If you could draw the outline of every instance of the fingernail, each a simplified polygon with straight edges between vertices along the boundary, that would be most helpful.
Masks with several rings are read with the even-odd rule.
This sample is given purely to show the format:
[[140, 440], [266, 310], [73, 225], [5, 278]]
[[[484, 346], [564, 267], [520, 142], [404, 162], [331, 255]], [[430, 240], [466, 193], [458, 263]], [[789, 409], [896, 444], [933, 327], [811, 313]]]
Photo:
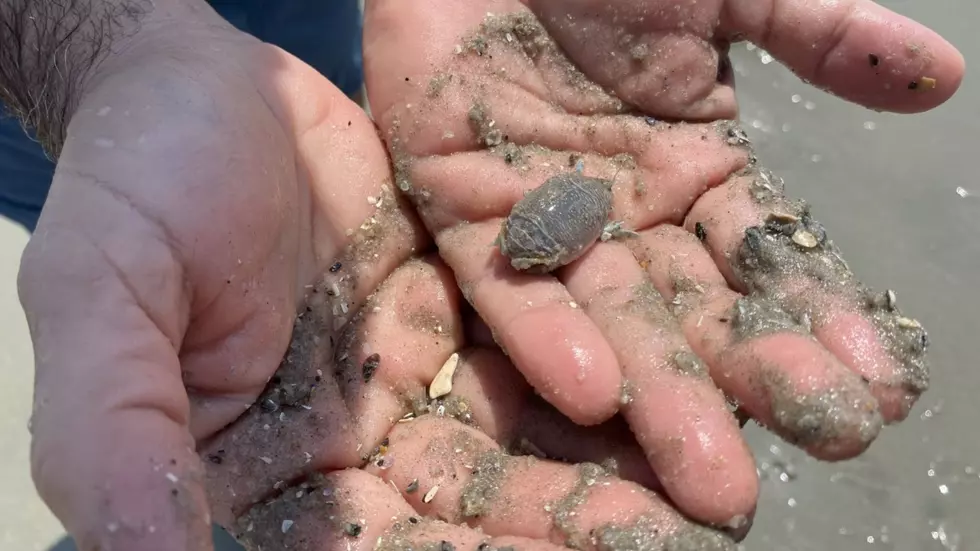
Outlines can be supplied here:
[[737, 542], [743, 541], [747, 536], [752, 527], [754, 516], [754, 510], [748, 515], [737, 515], [728, 521], [725, 526], [719, 528], [731, 537]]

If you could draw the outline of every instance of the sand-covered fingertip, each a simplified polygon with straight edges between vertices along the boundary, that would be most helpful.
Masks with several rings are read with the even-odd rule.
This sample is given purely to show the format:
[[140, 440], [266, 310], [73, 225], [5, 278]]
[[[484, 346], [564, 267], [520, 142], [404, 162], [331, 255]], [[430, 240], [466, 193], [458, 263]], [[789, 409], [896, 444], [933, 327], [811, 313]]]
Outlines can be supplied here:
[[873, 291], [855, 275], [825, 228], [817, 219], [806, 202], [785, 197], [785, 181], [764, 167], [753, 165], [721, 187], [710, 191], [700, 198], [688, 216], [686, 226], [695, 232], [697, 223], [709, 223], [704, 243], [733, 288], [758, 299], [768, 301], [788, 313], [851, 370], [865, 379], [879, 401], [886, 420], [890, 422], [905, 418], [909, 408], [928, 385], [928, 336], [920, 323], [898, 309], [896, 291]]

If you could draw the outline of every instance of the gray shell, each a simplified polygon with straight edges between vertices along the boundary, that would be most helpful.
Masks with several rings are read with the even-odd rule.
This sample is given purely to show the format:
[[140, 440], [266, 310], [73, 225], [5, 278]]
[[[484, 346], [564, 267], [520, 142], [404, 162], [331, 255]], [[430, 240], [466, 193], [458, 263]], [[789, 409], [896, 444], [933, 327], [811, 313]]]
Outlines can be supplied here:
[[548, 273], [579, 258], [600, 236], [607, 222], [612, 206], [612, 181], [587, 177], [576, 172], [553, 176], [538, 188], [526, 194], [524, 198], [516, 204], [502, 226], [497, 242], [503, 255], [509, 257], [514, 268], [532, 273]]

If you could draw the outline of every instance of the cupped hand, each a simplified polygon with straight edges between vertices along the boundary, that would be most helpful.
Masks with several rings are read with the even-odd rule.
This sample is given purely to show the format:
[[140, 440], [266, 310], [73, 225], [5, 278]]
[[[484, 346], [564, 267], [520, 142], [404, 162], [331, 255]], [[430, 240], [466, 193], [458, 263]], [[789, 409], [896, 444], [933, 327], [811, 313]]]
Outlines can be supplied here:
[[153, 19], [163, 8], [146, 17], [141, 31], [101, 67], [70, 122], [48, 202], [24, 255], [19, 285], [34, 344], [37, 369], [32, 451], [33, 474], [41, 495], [83, 549], [200, 550], [211, 548], [203, 466], [194, 447], [248, 411], [275, 372], [289, 343], [297, 306], [322, 272], [339, 276], [330, 284], [330, 329], [339, 329], [394, 268], [431, 241], [412, 213], [394, 194], [388, 157], [370, 118], [322, 76], [287, 53], [238, 32], [207, 10], [168, 20]]
[[[369, 100], [395, 162], [397, 186], [411, 198], [468, 301], [487, 323], [495, 339], [538, 393], [579, 425], [598, 424], [621, 412], [670, 499], [687, 515], [710, 524], [743, 530], [756, 505], [758, 483], [754, 462], [731, 409], [735, 407], [818, 458], [833, 460], [855, 456], [874, 440], [884, 423], [902, 420], [929, 381], [924, 355], [928, 342], [922, 326], [899, 312], [894, 292], [873, 293], [857, 280], [804, 203], [784, 196], [782, 180], [759, 164], [745, 135], [731, 119], [738, 115], [726, 49], [736, 40], [754, 40], [814, 84], [872, 108], [902, 112], [921, 111], [941, 104], [959, 87], [964, 61], [950, 45], [926, 29], [869, 2], [729, 2], [491, 0], [452, 2], [376, 0], [367, 4], [365, 47]], [[611, 216], [635, 235], [596, 244], [575, 261], [545, 276], [517, 271], [494, 243], [513, 205], [552, 176], [577, 170], [614, 182]]]
[[[207, 467], [206, 484], [216, 522], [229, 528], [249, 549], [286, 549], [323, 551], [429, 549], [558, 549], [568, 546], [583, 550], [620, 549], [631, 540], [651, 549], [735, 549], [732, 537], [688, 520], [650, 488], [656, 481], [630, 431], [618, 423], [586, 428], [576, 425], [538, 398], [474, 316], [461, 313], [462, 298], [451, 273], [434, 255], [409, 260], [393, 272], [340, 332], [332, 331], [329, 293], [339, 276], [328, 274], [313, 290], [310, 301], [300, 312], [286, 358], [269, 387], [249, 411], [198, 447]], [[548, 458], [573, 458], [573, 464]]]

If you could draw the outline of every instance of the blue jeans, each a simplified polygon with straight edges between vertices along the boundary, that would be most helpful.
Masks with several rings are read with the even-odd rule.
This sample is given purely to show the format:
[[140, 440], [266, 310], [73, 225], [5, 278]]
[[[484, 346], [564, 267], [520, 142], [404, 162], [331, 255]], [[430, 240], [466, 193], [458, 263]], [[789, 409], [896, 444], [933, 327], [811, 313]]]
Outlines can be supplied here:
[[[357, 0], [210, 0], [211, 5], [226, 19], [240, 29], [288, 51], [318, 70], [350, 97], [361, 89], [363, 80], [361, 49], [362, 20]], [[54, 173], [54, 164], [46, 158], [39, 144], [25, 132], [15, 119], [5, 116], [0, 119], [0, 215], [10, 219], [33, 231], [48, 193]], [[242, 551], [241, 547], [226, 532], [214, 526], [215, 551]], [[49, 551], [78, 551], [73, 541], [66, 537]]]
[[[226, 19], [240, 29], [288, 51], [318, 70], [349, 96], [356, 94], [361, 88], [363, 80], [361, 50], [362, 22], [357, 0], [210, 0], [210, 4]], [[0, 119], [0, 215], [10, 219], [33, 231], [50, 188], [55, 165], [46, 158], [39, 144], [24, 132], [17, 120], [3, 115]]]

